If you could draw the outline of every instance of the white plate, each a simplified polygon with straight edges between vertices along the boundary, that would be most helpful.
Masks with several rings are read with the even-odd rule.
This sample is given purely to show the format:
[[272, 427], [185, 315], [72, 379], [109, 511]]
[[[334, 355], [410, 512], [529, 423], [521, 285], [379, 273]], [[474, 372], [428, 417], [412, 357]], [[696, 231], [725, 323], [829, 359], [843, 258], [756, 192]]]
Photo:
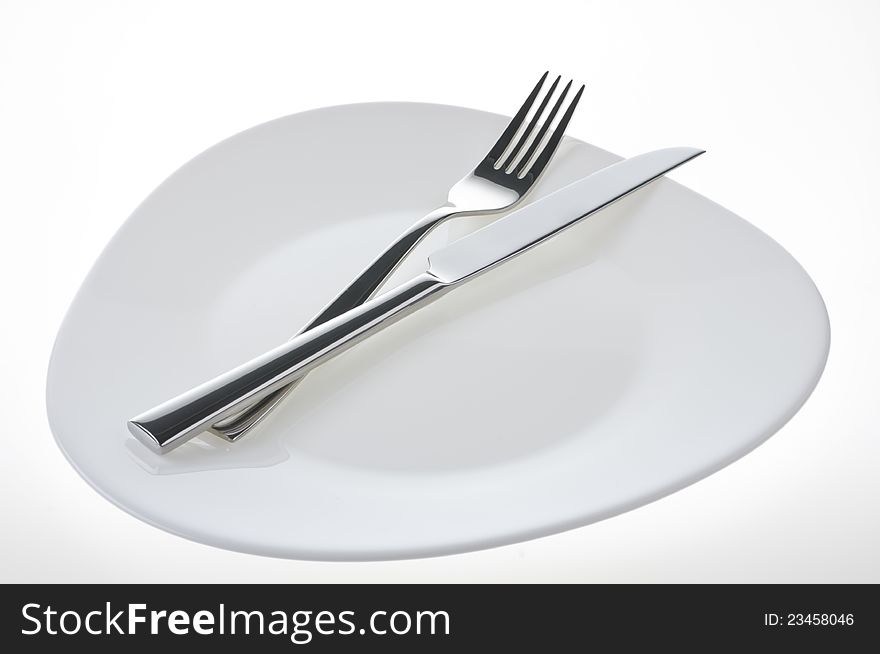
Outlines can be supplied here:
[[[85, 281], [60, 330], [49, 371], [47, 401], [53, 433], [72, 464], [106, 498], [151, 524], [194, 540], [235, 550], [306, 559], [377, 559], [434, 555], [504, 544], [584, 525], [654, 500], [731, 463], [777, 431], [803, 403], [821, 375], [829, 344], [829, 327], [822, 299], [804, 270], [776, 243], [737, 216], [670, 180], [660, 181], [540, 247], [443, 298], [318, 369], [264, 426], [233, 447], [205, 436], [161, 458], [129, 438], [125, 419], [287, 339], [409, 223], [444, 200], [446, 190], [485, 153], [508, 120], [500, 116], [450, 106], [384, 103], [329, 108], [282, 118], [229, 138], [182, 167], [145, 200], [112, 240]], [[619, 159], [592, 146], [567, 138], [534, 198]], [[428, 251], [483, 224], [482, 218], [461, 220], [439, 229], [396, 275], [397, 280], [419, 269]], [[711, 165], [711, 154], [690, 165]]]

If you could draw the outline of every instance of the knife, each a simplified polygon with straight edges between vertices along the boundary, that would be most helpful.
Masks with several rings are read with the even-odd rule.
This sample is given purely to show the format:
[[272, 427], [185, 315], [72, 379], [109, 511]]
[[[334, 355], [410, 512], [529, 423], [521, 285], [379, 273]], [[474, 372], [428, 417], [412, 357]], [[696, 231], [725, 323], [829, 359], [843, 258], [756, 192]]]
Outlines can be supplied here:
[[426, 271], [393, 289], [239, 366], [129, 420], [128, 430], [152, 451], [163, 454], [181, 445], [213, 424], [293, 381], [370, 335], [473, 278], [526, 251], [703, 153], [697, 149], [680, 147], [654, 151], [613, 164], [524, 207], [431, 254]]

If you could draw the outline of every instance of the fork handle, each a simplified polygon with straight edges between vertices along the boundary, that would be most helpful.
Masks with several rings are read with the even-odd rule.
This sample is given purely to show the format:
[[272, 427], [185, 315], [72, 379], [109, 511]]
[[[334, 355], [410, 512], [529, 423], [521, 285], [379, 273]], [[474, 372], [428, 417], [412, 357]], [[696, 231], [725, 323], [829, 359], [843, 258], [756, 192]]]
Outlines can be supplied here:
[[404, 284], [296, 337], [282, 345], [135, 417], [128, 424], [130, 432], [153, 451], [163, 454], [182, 444], [215, 422], [238, 411], [245, 405], [288, 385], [328, 359], [335, 356], [364, 338], [401, 318], [430, 300], [437, 298], [454, 286], [428, 273], [423, 273]]
[[[398, 267], [402, 261], [429, 232], [440, 223], [459, 212], [454, 206], [447, 204], [432, 211], [414, 224], [390, 245], [375, 259], [334, 299], [297, 334], [302, 334], [362, 304], [374, 296], [378, 289]], [[299, 383], [303, 376], [246, 407], [241, 411], [216, 422], [208, 430], [215, 434], [233, 442], [248, 432], [266, 417]]]

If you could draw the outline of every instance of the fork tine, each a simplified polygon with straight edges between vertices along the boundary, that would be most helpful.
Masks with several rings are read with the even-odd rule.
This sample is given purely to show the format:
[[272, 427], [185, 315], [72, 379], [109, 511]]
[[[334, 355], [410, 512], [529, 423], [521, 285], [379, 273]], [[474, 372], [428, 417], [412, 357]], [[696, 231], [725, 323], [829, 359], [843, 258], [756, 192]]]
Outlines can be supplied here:
[[529, 148], [525, 155], [519, 160], [517, 174], [519, 176], [526, 169], [532, 158], [535, 152], [541, 144], [554, 119], [564, 102], [573, 83], [570, 80], [563, 90], [558, 99]]
[[557, 148], [584, 90], [584, 85], [582, 85], [568, 107], [562, 118], [538, 156], [530, 167], [526, 168], [528, 161], [526, 163], [518, 174], [521, 178], [527, 174], [532, 176], [533, 179], [537, 179], [541, 174]]
[[493, 164], [502, 156], [508, 145], [520, 127], [539, 93], [550, 71], [546, 71], [542, 76], [524, 103], [510, 122], [498, 140], [493, 146], [486, 157], [492, 160]]
[[[545, 95], [539, 106], [525, 130], [522, 133], [517, 143], [510, 151], [503, 165], [507, 166], [508, 162], [512, 164], [517, 161], [517, 155], [522, 149], [537, 125], [557, 87], [562, 76], [557, 76], [550, 88]], [[568, 84], [560, 99], [564, 98], [571, 83]], [[512, 172], [508, 169], [507, 172]]]

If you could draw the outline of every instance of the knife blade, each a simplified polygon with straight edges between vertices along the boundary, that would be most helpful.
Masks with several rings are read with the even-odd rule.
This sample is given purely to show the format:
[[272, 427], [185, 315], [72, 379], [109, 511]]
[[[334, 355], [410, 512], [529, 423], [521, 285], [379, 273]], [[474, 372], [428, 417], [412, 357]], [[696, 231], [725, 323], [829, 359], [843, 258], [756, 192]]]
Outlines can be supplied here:
[[433, 253], [429, 258], [428, 272], [449, 283], [461, 282], [531, 248], [577, 222], [701, 154], [702, 150], [681, 147], [659, 150], [636, 156], [604, 168], [516, 211]]
[[129, 431], [150, 449], [161, 454], [167, 453], [209, 427], [213, 423], [237, 412], [244, 406], [260, 399], [294, 380], [373, 333], [471, 279], [526, 251], [703, 153], [700, 149], [678, 147], [654, 151], [613, 164], [524, 207], [442, 248], [431, 255], [425, 272], [389, 291], [241, 365], [128, 420]]

